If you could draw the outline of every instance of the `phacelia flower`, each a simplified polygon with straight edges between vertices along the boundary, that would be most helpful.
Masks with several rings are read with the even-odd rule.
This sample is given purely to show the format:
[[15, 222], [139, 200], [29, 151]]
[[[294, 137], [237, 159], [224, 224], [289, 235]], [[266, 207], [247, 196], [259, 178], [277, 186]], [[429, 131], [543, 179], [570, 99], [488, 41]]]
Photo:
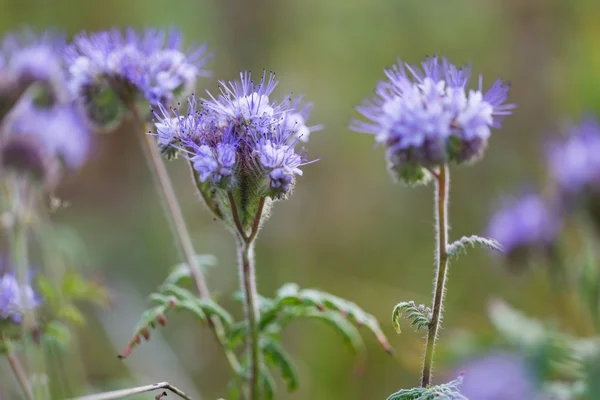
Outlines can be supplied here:
[[356, 109], [370, 121], [355, 121], [351, 127], [356, 131], [375, 135], [376, 142], [384, 145], [389, 169], [407, 183], [418, 182], [427, 176], [426, 168], [434, 168], [450, 161], [458, 163], [473, 162], [483, 155], [492, 128], [500, 127], [502, 117], [511, 113], [514, 105], [505, 103], [508, 94], [509, 86], [498, 80], [484, 93], [481, 75], [477, 89], [467, 90], [471, 72], [470, 67], [458, 68], [447, 61], [434, 56], [422, 63], [422, 71], [417, 67], [400, 62], [384, 72], [388, 79], [377, 84], [375, 97]]
[[74, 103], [56, 104], [50, 107], [39, 107], [28, 99], [24, 99], [10, 115], [1, 140], [1, 158], [3, 167], [33, 175], [37, 179], [51, 185], [56, 184], [61, 172], [80, 168], [86, 160], [90, 145], [90, 132], [89, 127], [79, 108]]
[[537, 194], [529, 193], [516, 200], [508, 203], [505, 207], [496, 212], [490, 220], [488, 228], [488, 236], [496, 240], [503, 246], [507, 258], [511, 266], [519, 268], [537, 254], [550, 254], [557, 239], [561, 225], [560, 215], [555, 208], [546, 202]]
[[0, 321], [7, 320], [16, 323], [22, 322], [23, 315], [27, 310], [31, 310], [37, 307], [41, 303], [30, 284], [20, 284], [14, 274], [6, 273], [0, 277]]
[[116, 29], [91, 34], [83, 33], [77, 35], [65, 52], [65, 58], [69, 67], [71, 91], [78, 96], [84, 97], [91, 119], [102, 126], [118, 120], [125, 109], [142, 97], [150, 105], [165, 104], [172, 104], [175, 97], [191, 92], [198, 77], [206, 73], [201, 69], [207, 60], [205, 46], [187, 50], [183, 49], [181, 32], [172, 30], [167, 33], [161, 30], [151, 29], [139, 32], [129, 29], [123, 33]]
[[66, 101], [68, 97], [67, 81], [63, 66], [62, 53], [64, 46], [64, 41], [61, 36], [51, 33], [47, 33], [37, 36], [32, 32], [26, 31], [20, 34], [10, 34], [5, 36], [0, 47], [0, 119], [4, 117], [13, 107], [24, 92], [35, 84], [37, 89], [31, 94], [38, 103], [48, 104]]
[[460, 390], [465, 397], [471, 400], [502, 400], [506, 399], [517, 400], [543, 400], [538, 393], [535, 377], [525, 361], [520, 357], [510, 354], [497, 353], [488, 355], [482, 358], [470, 362], [460, 368], [464, 374], [463, 382]]
[[555, 182], [563, 204], [569, 208], [581, 206], [588, 211], [594, 223], [600, 227], [600, 123], [592, 117], [586, 117], [579, 126], [570, 126], [569, 135], [563, 142], [556, 141], [550, 144], [548, 154], [548, 164], [551, 175]]
[[271, 99], [272, 93], [277, 84], [274, 74], [264, 75], [258, 83], [253, 82], [250, 72], [242, 72], [238, 81], [230, 82], [220, 82], [220, 92], [216, 97], [210, 94], [208, 99], [197, 99], [194, 95], [189, 99], [187, 113], [182, 115], [178, 110], [168, 110], [161, 106], [155, 114], [157, 135], [160, 142], [186, 156], [196, 172], [199, 183], [210, 186], [210, 191], [221, 190], [233, 193], [243, 192], [240, 196], [245, 199], [259, 197], [282, 198], [294, 187], [295, 177], [302, 174], [301, 167], [307, 163], [305, 157], [295, 148], [300, 140], [306, 141], [310, 132], [320, 128], [305, 126], [311, 109], [309, 105], [301, 106], [299, 101], [276, 102]]

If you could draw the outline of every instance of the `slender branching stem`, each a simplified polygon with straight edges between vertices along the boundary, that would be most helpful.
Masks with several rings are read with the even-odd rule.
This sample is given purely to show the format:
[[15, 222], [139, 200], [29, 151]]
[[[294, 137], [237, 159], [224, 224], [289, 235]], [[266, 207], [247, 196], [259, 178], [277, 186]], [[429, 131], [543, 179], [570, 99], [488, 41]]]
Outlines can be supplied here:
[[[154, 179], [157, 190], [162, 199], [164, 213], [168, 220], [179, 248], [189, 268], [199, 295], [203, 299], [210, 299], [211, 295], [203, 273], [199, 266], [190, 235], [187, 229], [183, 215], [162, 156], [159, 150], [155, 139], [147, 133], [147, 125], [144, 119], [138, 113], [136, 108], [132, 105], [131, 109], [136, 123], [139, 128], [141, 146], [144, 151], [149, 169]], [[225, 333], [222, 323], [216, 318], [209, 318], [209, 324], [218, 341], [222, 346], [229, 364], [235, 374], [239, 374], [241, 370], [240, 364], [235, 354], [227, 348]]]
[[449, 174], [448, 167], [444, 164], [440, 169], [436, 176], [435, 207], [435, 215], [437, 234], [437, 264], [435, 282], [435, 286], [433, 296], [432, 319], [428, 327], [426, 349], [423, 366], [421, 384], [422, 387], [429, 387], [431, 383], [433, 361], [435, 344], [442, 318], [443, 303], [447, 273], [448, 259], [447, 249], [448, 237], [448, 223], [447, 216], [449, 185]]
[[11, 343], [6, 338], [2, 338], [2, 340], [8, 348], [6, 355], [10, 368], [17, 381], [25, 399], [28, 400], [33, 400], [33, 394], [30, 386], [28, 380], [27, 375], [19, 359], [15, 353]]
[[244, 296], [244, 305], [246, 322], [248, 327], [248, 332], [247, 343], [249, 358], [249, 371], [248, 382], [249, 380], [248, 400], [261, 400], [261, 395], [260, 374], [261, 362], [260, 358], [261, 354], [258, 322], [259, 318], [259, 312], [258, 295], [256, 283], [254, 260], [254, 244], [259, 229], [265, 202], [265, 198], [261, 197], [251, 228], [250, 235], [246, 234], [240, 221], [237, 207], [231, 192], [228, 195], [235, 225], [237, 230], [240, 276], [240, 282]]
[[119, 390], [107, 392], [74, 398], [69, 400], [115, 400], [153, 391], [162, 390], [168, 391], [186, 400], [192, 400], [192, 398], [187, 395], [181, 390], [167, 382], [161, 382], [154, 384]]

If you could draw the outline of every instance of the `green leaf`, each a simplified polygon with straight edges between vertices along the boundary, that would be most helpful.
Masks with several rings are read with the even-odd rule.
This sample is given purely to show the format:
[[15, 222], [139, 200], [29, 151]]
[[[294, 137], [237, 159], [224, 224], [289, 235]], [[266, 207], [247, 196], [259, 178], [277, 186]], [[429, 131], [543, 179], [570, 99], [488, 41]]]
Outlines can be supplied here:
[[310, 318], [317, 319], [327, 323], [339, 333], [343, 338], [345, 343], [349, 345], [356, 355], [361, 356], [365, 353], [366, 348], [359, 332], [347, 319], [335, 312], [317, 312], [313, 310], [304, 310], [300, 316]]
[[492, 251], [501, 253], [504, 251], [502, 245], [494, 239], [490, 239], [482, 237], [476, 235], [468, 236], [464, 236], [460, 239], [448, 245], [447, 249], [448, 257], [451, 258], [455, 258], [462, 254], [466, 254], [467, 246], [485, 248]]
[[63, 350], [67, 350], [71, 342], [71, 334], [69, 329], [64, 323], [57, 321], [52, 321], [46, 325], [44, 329], [43, 340], [49, 344], [55, 345]]
[[459, 388], [462, 383], [463, 378], [460, 375], [457, 379], [445, 384], [424, 388], [421, 387], [401, 390], [389, 396], [386, 400], [469, 400], [459, 392]]
[[399, 335], [401, 333], [400, 324], [400, 319], [404, 314], [406, 319], [410, 320], [410, 325], [414, 327], [416, 332], [417, 330], [428, 327], [431, 322], [432, 316], [432, 312], [430, 308], [423, 305], [418, 306], [412, 301], [407, 302], [402, 302], [396, 305], [393, 310], [392, 317], [395, 329]]
[[291, 361], [289, 356], [281, 346], [275, 341], [270, 339], [262, 340], [261, 346], [267, 362], [279, 368], [283, 378], [287, 385], [287, 390], [291, 392], [296, 390], [298, 385], [298, 379], [297, 372]]
[[[286, 284], [278, 291], [274, 307], [292, 306], [322, 311], [328, 310], [336, 312], [343, 317], [354, 321], [357, 325], [367, 327], [376, 337], [380, 343], [389, 354], [393, 350], [375, 317], [365, 311], [353, 302], [340, 298], [329, 293], [311, 289], [300, 290], [296, 284]], [[265, 314], [270, 318], [270, 313]]]
[[275, 381], [269, 370], [264, 365], [261, 369], [261, 374], [262, 392], [264, 400], [273, 400], [275, 395], [276, 387]]
[[[182, 280], [189, 281], [191, 280], [192, 276], [190, 268], [187, 263], [181, 263], [174, 266], [171, 272], [167, 277], [164, 282], [164, 284], [180, 284]], [[208, 267], [212, 267], [217, 265], [217, 260], [214, 256], [210, 255], [200, 254], [196, 256], [196, 260], [200, 269], [205, 269]]]

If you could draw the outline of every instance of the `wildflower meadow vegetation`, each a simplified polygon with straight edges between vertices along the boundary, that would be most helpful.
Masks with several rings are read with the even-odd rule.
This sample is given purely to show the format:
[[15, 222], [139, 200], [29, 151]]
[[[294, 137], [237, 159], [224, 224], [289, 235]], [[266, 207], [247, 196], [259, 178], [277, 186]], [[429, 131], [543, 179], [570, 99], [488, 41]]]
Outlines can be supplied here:
[[[308, 384], [306, 369], [316, 369], [332, 388], [328, 395], [305, 391], [299, 398], [418, 400], [600, 400], [600, 119], [591, 112], [578, 119], [556, 117], [537, 153], [546, 181], [538, 186], [525, 179], [512, 195], [499, 194], [479, 232], [454, 235], [455, 207], [459, 202], [478, 203], [477, 187], [466, 175], [484, 165], [510, 120], [529, 106], [514, 100], [508, 74], [480, 73], [476, 62], [460, 65], [442, 54], [410, 59], [399, 51], [397, 62], [372, 61], [381, 79], [353, 108], [341, 110], [347, 126], [333, 133], [318, 102], [305, 95], [292, 64], [275, 72], [242, 66], [231, 77], [210, 66], [223, 55], [220, 50], [185, 37], [180, 29], [174, 28], [113, 28], [67, 35], [55, 28], [43, 31], [24, 28], [5, 33], [0, 45], [0, 151], [2, 244], [0, 254], [0, 355], [8, 378], [0, 377], [0, 398], [98, 400], [129, 398], [236, 399], [256, 400], [282, 398]], [[326, 174], [330, 160], [340, 156], [319, 146], [321, 136], [337, 142], [362, 134], [368, 138], [352, 155], [372, 153], [389, 172], [385, 184], [396, 188], [380, 211], [394, 226], [390, 243], [397, 245], [411, 232], [425, 232], [403, 223], [398, 210], [409, 196], [432, 197], [433, 217], [420, 216], [428, 229], [419, 244], [434, 251], [434, 261], [419, 266], [433, 282], [408, 288], [399, 280], [406, 262], [399, 259], [389, 285], [395, 298], [386, 310], [376, 309], [360, 291], [339, 294], [333, 282], [344, 278], [345, 249], [358, 244], [349, 242], [318, 263], [319, 270], [338, 265], [336, 278], [297, 279], [310, 285], [300, 284], [270, 276], [268, 286], [261, 285], [262, 235], [273, 219], [294, 232], [293, 197], [307, 198], [311, 190], [305, 176], [326, 175], [329, 189], [338, 177]], [[86, 324], [98, 325], [93, 309], [108, 316], [132, 305], [123, 299], [129, 289], [98, 278], [103, 272], [84, 266], [99, 236], [80, 235], [70, 224], [58, 221], [63, 210], [78, 206], [61, 190], [98, 157], [118, 157], [98, 150], [106, 140], [133, 141], [144, 156], [154, 189], [143, 197], [161, 203], [154, 216], [179, 257], [161, 271], [160, 283], [146, 293], [146, 308], [114, 324], [129, 335], [119, 337], [112, 355], [87, 345], [79, 350], [124, 366], [140, 354], [158, 351], [151, 345], [167, 331], [187, 335], [185, 353], [195, 361], [183, 367], [164, 358], [153, 366], [162, 371], [178, 371], [173, 378], [105, 381], [101, 384], [72, 384], [60, 355], [72, 352]], [[491, 264], [516, 280], [535, 274], [547, 289], [544, 299], [552, 313], [535, 317], [492, 292], [483, 308], [463, 319], [454, 307], [469, 309], [470, 293], [499, 273]], [[188, 228], [201, 213], [231, 234], [230, 276], [237, 288], [226, 291], [211, 278], [221, 254], [216, 254]], [[355, 375], [338, 380], [328, 370], [290, 350], [289, 334], [304, 328], [306, 345], [326, 353], [332, 345], [347, 348], [355, 363]], [[407, 361], [372, 378], [387, 394], [383, 397], [363, 391], [350, 397], [340, 391], [363, 380], [361, 372], [377, 366], [372, 354], [396, 361], [412, 357], [412, 369], [421, 379], [403, 376]], [[461, 304], [445, 300], [454, 295], [453, 275], [473, 252], [487, 274], [470, 277], [456, 273], [464, 281]], [[216, 396], [202, 395], [202, 385], [193, 388], [184, 373], [206, 357], [204, 376], [217, 382]], [[366, 183], [352, 177], [353, 191], [366, 207], [378, 207]], [[268, 250], [287, 269], [286, 244]], [[189, 177], [186, 185], [178, 185], [173, 173], [187, 168]], [[123, 252], [151, 251], [152, 242], [137, 250], [123, 238]], [[370, 208], [343, 215], [344, 221], [369, 216]], [[182, 206], [182, 194], [196, 196], [192, 206]], [[486, 334], [472, 328], [474, 320], [488, 325]], [[368, 237], [373, 226], [353, 225]], [[322, 346], [323, 337], [331, 333], [338, 339]], [[116, 236], [125, 221], [111, 221]], [[374, 273], [378, 264], [370, 263], [365, 273]], [[92, 361], [88, 360], [73, 370], [85, 370]], [[344, 228], [339, 227], [340, 237], [350, 238]], [[201, 327], [191, 331], [189, 320]], [[342, 168], [352, 175], [352, 164]]]

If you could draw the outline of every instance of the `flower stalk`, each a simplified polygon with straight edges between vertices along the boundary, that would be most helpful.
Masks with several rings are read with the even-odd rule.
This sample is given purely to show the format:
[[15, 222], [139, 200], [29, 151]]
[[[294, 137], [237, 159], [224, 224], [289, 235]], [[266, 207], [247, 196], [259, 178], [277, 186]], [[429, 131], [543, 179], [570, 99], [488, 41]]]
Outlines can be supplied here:
[[[175, 239], [185, 261], [188, 266], [200, 298], [205, 299], [210, 299], [210, 292], [203, 274], [198, 264], [195, 251], [178, 201], [162, 156], [154, 138], [146, 132], [147, 125], [134, 106], [130, 106], [140, 133], [140, 143], [147, 160], [148, 168], [152, 174], [156, 188], [162, 200], [164, 213], [170, 224]], [[215, 336], [223, 348], [230, 367], [236, 375], [241, 371], [240, 364], [235, 354], [227, 348], [224, 328], [218, 318], [209, 318], [209, 325]]]
[[230, 191], [228, 196], [235, 226], [237, 231], [239, 263], [240, 283], [244, 296], [244, 308], [246, 321], [248, 328], [247, 342], [249, 361], [248, 390], [249, 400], [260, 400], [261, 396], [260, 377], [261, 360], [260, 359], [260, 342], [258, 324], [259, 315], [258, 294], [256, 283], [254, 260], [254, 244], [260, 225], [265, 202], [265, 197], [260, 198], [257, 211], [254, 218], [249, 235], [245, 232], [239, 219], [239, 215], [233, 195]]
[[443, 304], [447, 274], [448, 264], [448, 255], [447, 251], [448, 241], [448, 226], [447, 215], [449, 188], [449, 173], [447, 165], [442, 165], [434, 176], [436, 181], [435, 198], [435, 215], [437, 235], [437, 263], [433, 299], [432, 316], [428, 328], [426, 347], [422, 372], [421, 387], [429, 387], [431, 383], [433, 361], [435, 344], [442, 318]]

